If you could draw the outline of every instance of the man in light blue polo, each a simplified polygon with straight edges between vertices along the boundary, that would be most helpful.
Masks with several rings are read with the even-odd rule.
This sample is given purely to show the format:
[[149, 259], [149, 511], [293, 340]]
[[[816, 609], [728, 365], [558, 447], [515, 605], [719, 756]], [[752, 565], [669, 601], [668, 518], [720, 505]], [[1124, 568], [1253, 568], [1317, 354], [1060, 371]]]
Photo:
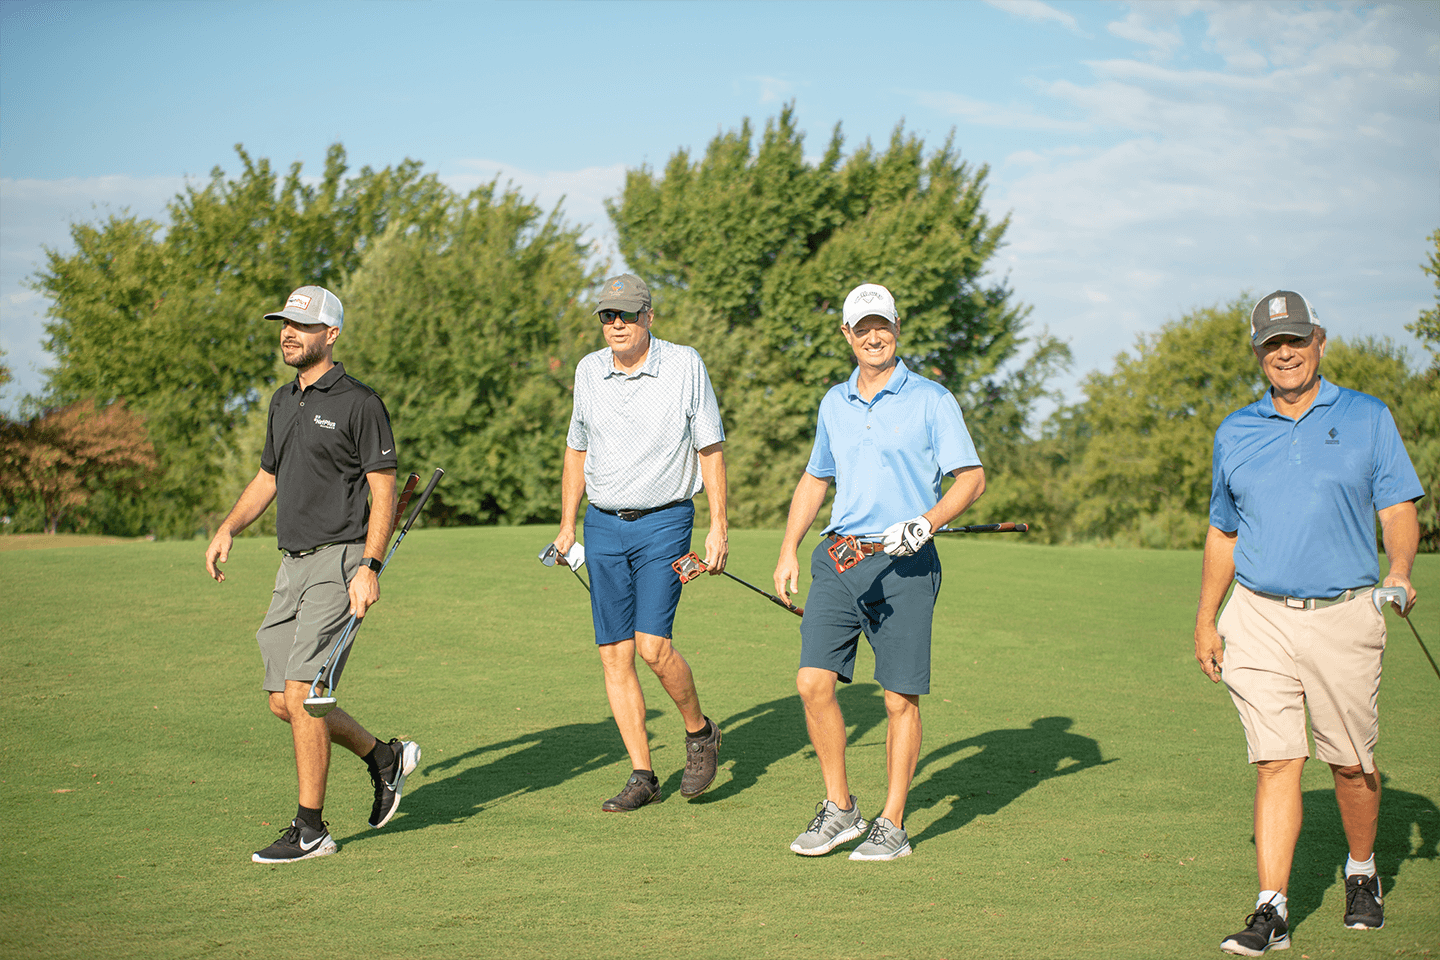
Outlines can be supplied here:
[[[1251, 314], [1251, 346], [1272, 388], [1259, 400], [1229, 415], [1216, 430], [1211, 505], [1194, 639], [1196, 659], [1212, 682], [1225, 681], [1244, 727], [1249, 760], [1257, 769], [1254, 833], [1260, 894], [1243, 930], [1221, 941], [1223, 952], [1250, 957], [1290, 946], [1286, 894], [1302, 817], [1301, 773], [1309, 754], [1306, 733], [1307, 712], [1318, 758], [1330, 765], [1347, 845], [1345, 927], [1376, 930], [1384, 923], [1382, 891], [1373, 856], [1380, 800], [1380, 777], [1373, 758], [1378, 734], [1377, 700], [1386, 635], [1383, 615], [1370, 600], [1380, 574], [1373, 525], [1378, 513], [1390, 569], [1382, 584], [1405, 589], [1407, 613], [1417, 594], [1409, 579], [1419, 540], [1416, 503], [1424, 493], [1387, 406], [1374, 397], [1339, 387], [1319, 375], [1327, 339], [1308, 302], [1298, 292], [1279, 290], [1259, 300]], [[1222, 615], [1215, 619], [1233, 580], [1236, 586]]]
[[704, 557], [711, 576], [724, 570], [728, 552], [724, 435], [716, 396], [702, 360], [694, 349], [651, 336], [654, 314], [649, 287], [637, 276], [625, 274], [606, 281], [596, 310], [608, 347], [583, 357], [576, 369], [574, 403], [562, 474], [562, 520], [554, 546], [563, 557], [576, 541], [576, 522], [582, 494], [590, 498], [584, 524], [586, 560], [591, 570], [592, 614], [610, 707], [633, 767], [622, 792], [601, 804], [606, 812], [630, 812], [661, 799], [660, 783], [652, 768], [645, 724], [646, 705], [634, 662], [637, 650], [676, 705], [685, 724], [687, 761], [680, 785], [680, 795], [690, 799], [711, 786], [717, 769], [721, 730], [703, 714], [690, 666], [672, 644], [671, 633], [682, 584], [671, 564], [689, 552], [695, 512], [692, 499], [704, 487], [711, 512]]
[[[929, 692], [931, 623], [942, 572], [931, 534], [958, 516], [984, 492], [984, 473], [957, 401], [944, 387], [908, 369], [896, 355], [900, 320], [892, 294], [883, 286], [867, 283], [853, 289], [844, 301], [841, 330], [858, 363], [849, 380], [830, 388], [820, 405], [811, 457], [795, 491], [774, 577], [775, 590], [787, 598], [799, 585], [798, 546], [817, 516], [832, 479], [837, 487], [830, 522], [810, 561], [812, 581], [801, 626], [802, 644], [797, 684], [827, 794], [809, 825], [790, 846], [797, 855], [818, 856], [865, 834], [866, 838], [850, 855], [851, 860], [891, 860], [911, 853], [903, 816], [921, 745], [920, 696]], [[875, 653], [875, 680], [882, 686], [887, 713], [886, 763], [888, 790], [884, 806], [868, 825], [849, 789], [845, 766], [846, 726], [835, 692], [837, 680], [851, 683], [860, 633], [865, 633]], [[843, 536], [858, 539], [863, 559], [842, 571], [830, 551]], [[942, 475], [956, 478], [942, 498]]]

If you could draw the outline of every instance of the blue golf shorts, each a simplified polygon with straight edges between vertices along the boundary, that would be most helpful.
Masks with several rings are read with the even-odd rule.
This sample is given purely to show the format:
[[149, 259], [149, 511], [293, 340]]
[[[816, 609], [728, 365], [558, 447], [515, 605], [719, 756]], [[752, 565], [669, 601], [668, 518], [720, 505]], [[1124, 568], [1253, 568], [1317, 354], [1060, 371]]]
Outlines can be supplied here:
[[874, 679], [887, 691], [913, 696], [930, 693], [930, 658], [933, 612], [941, 581], [941, 566], [933, 542], [926, 544], [917, 555], [899, 558], [876, 552], [841, 574], [827, 551], [833, 541], [827, 537], [814, 549], [811, 559], [811, 587], [805, 597], [800, 666], [830, 670], [846, 683], [852, 682], [860, 634], [864, 632], [876, 656]]
[[631, 639], [638, 632], [669, 638], [683, 586], [671, 564], [689, 552], [695, 512], [693, 503], [689, 502], [630, 521], [588, 507], [584, 521], [586, 564], [590, 567], [591, 605], [597, 646]]

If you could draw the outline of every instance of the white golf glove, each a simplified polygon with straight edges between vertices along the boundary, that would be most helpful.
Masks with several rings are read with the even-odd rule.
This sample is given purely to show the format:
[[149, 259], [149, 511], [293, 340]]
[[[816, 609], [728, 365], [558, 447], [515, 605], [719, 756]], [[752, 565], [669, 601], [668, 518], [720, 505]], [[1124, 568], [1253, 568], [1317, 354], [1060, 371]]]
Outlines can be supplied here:
[[902, 557], [914, 555], [933, 537], [932, 527], [929, 521], [923, 515], [914, 519], [894, 524], [885, 530], [883, 536], [884, 552], [895, 557]]

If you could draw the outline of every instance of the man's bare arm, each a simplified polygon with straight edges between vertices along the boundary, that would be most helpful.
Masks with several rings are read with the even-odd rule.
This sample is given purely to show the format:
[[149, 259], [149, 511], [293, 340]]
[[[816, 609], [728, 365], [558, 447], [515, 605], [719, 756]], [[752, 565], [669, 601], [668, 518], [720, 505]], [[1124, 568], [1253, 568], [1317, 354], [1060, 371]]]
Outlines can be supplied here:
[[275, 476], [261, 469], [248, 484], [227, 516], [222, 522], [206, 551], [206, 569], [210, 576], [218, 582], [223, 582], [225, 577], [216, 564], [227, 562], [234, 535], [239, 533], [260, 517], [274, 500], [276, 492]]

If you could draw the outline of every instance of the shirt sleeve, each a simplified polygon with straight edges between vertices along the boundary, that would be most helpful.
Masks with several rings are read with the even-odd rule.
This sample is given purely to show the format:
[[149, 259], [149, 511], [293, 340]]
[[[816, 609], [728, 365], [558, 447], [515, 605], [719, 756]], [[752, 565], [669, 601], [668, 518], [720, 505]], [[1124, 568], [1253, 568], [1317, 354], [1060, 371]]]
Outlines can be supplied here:
[[1224, 469], [1224, 453], [1222, 441], [1218, 433], [1214, 442], [1212, 458], [1212, 488], [1210, 504], [1210, 525], [1225, 533], [1233, 533], [1239, 530], [1239, 516]]
[[933, 448], [936, 452], [936, 461], [942, 473], [949, 474], [960, 468], [982, 465], [976, 448], [964, 422], [963, 414], [956, 398], [946, 390], [936, 405], [931, 426]]
[[817, 416], [816, 433], [810, 457], [806, 467], [806, 472], [818, 478], [828, 479], [836, 477], [836, 466], [825, 423], [827, 406], [829, 402], [829, 393], [822, 399]]
[[1374, 509], [1378, 511], [1403, 502], [1421, 499], [1425, 493], [1389, 409], [1383, 408], [1376, 418], [1375, 428], [1372, 491]]
[[356, 448], [361, 464], [362, 473], [370, 473], [378, 470], [395, 469], [398, 465], [398, 455], [388, 412], [379, 396], [372, 393], [359, 405], [355, 431]]
[[725, 437], [716, 395], [702, 359], [696, 354], [695, 359], [696, 371], [695, 409], [692, 418], [691, 435], [695, 449], [700, 450], [717, 443], [724, 441]]

